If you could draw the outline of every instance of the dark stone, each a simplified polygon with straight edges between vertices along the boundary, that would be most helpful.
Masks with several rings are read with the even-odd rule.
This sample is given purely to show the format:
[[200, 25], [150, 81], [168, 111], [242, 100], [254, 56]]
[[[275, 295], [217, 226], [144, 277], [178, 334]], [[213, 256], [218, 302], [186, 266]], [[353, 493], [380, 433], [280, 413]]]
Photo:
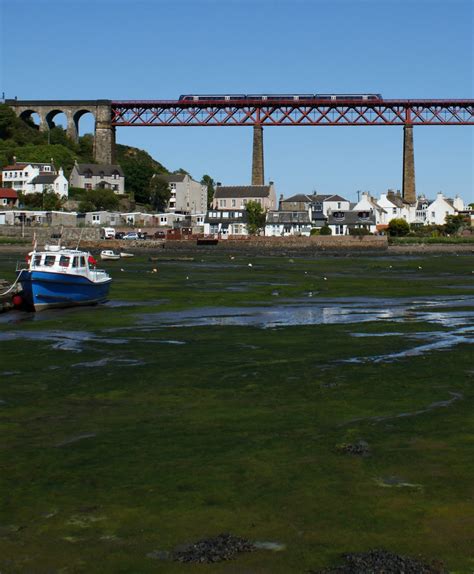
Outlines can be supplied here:
[[364, 440], [360, 440], [355, 443], [343, 443], [336, 446], [336, 451], [344, 453], [359, 456], [368, 456], [370, 453], [370, 448], [368, 443]]
[[394, 554], [384, 550], [372, 550], [366, 553], [346, 554], [342, 555], [345, 560], [346, 564], [333, 568], [316, 571], [311, 569], [307, 574], [449, 574], [442, 563], [434, 561], [429, 564], [425, 563], [413, 558]]
[[202, 539], [194, 543], [177, 549], [173, 553], [171, 558], [175, 561], [184, 562], [207, 563], [212, 563], [230, 560], [234, 558], [237, 553], [255, 551], [255, 546], [249, 541], [232, 535], [227, 533], [223, 533], [213, 538]]

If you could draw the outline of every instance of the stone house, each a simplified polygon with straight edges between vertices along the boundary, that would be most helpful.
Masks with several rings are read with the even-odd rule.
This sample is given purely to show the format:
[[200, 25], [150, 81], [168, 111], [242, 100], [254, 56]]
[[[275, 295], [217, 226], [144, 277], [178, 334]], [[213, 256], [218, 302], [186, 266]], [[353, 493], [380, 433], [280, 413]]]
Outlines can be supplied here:
[[110, 189], [116, 194], [125, 194], [125, 179], [123, 171], [120, 165], [112, 164], [80, 164], [76, 161], [70, 174], [69, 181], [70, 186], [88, 190], [99, 189]]
[[189, 174], [179, 174], [161, 175], [162, 174], [153, 176], [168, 184], [171, 194], [166, 211], [173, 213], [190, 214], [204, 213], [207, 209], [207, 186], [192, 179]]
[[272, 211], [277, 209], [277, 204], [274, 183], [270, 181], [269, 185], [233, 186], [223, 186], [217, 184], [214, 195], [213, 202], [213, 209], [224, 210], [244, 210], [249, 201], [255, 201], [261, 205], [264, 211]]

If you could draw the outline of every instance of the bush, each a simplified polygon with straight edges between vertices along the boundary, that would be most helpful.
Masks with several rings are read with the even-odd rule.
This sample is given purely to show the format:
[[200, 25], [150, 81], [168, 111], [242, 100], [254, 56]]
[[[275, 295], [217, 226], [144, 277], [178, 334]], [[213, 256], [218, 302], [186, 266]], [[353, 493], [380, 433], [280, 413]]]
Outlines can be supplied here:
[[370, 231], [365, 227], [360, 227], [356, 228], [350, 228], [348, 233], [352, 236], [362, 237], [368, 235], [370, 235]]
[[312, 229], [311, 227], [310, 235], [313, 236], [320, 235], [320, 229], [313, 227]]
[[320, 235], [332, 235], [332, 231], [330, 227], [327, 225], [326, 225], [322, 227], [320, 231]]
[[402, 237], [407, 235], [410, 231], [410, 227], [406, 220], [399, 218], [395, 218], [390, 221], [388, 227], [388, 232], [391, 237]]

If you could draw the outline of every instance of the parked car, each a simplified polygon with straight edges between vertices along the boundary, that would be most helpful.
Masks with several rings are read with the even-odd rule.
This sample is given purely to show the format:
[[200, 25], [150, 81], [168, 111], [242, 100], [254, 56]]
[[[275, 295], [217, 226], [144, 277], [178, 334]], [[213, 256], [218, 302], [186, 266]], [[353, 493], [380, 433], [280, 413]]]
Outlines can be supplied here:
[[124, 232], [116, 232], [115, 235], [115, 239], [120, 240], [124, 238], [125, 234]]
[[125, 240], [138, 240], [139, 238], [139, 236], [137, 232], [129, 232], [125, 234], [123, 238]]
[[162, 239], [166, 238], [166, 232], [162, 230], [159, 230], [155, 232], [153, 237], [155, 238], [153, 239]]
[[146, 240], [148, 237], [148, 233], [146, 232], [138, 232], [138, 238], [144, 240]]

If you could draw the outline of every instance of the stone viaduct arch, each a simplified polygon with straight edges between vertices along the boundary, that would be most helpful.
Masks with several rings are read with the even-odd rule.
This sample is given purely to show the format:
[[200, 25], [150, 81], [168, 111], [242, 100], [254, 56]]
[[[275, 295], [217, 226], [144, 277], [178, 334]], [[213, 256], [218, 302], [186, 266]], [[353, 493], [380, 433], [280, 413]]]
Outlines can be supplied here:
[[39, 129], [46, 132], [54, 126], [54, 118], [61, 113], [65, 113], [67, 124], [66, 130], [68, 136], [76, 142], [78, 138], [80, 118], [87, 113], [91, 113], [95, 121], [94, 148], [94, 159], [99, 163], [109, 164], [114, 163], [115, 149], [115, 127], [111, 124], [112, 112], [110, 100], [75, 101], [28, 101], [6, 100], [6, 104], [10, 106], [20, 118], [26, 120], [33, 114], [39, 115]]

